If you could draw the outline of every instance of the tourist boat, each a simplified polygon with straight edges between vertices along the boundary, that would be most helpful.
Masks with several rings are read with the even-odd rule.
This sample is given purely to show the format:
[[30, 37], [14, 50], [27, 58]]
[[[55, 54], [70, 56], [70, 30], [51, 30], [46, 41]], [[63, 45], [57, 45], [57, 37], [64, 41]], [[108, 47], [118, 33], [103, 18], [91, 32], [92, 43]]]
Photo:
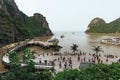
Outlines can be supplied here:
[[120, 43], [120, 38], [108, 38], [100, 40], [101, 43], [108, 44], [112, 44], [119, 45]]
[[50, 40], [48, 40], [48, 42], [53, 43], [59, 41], [58, 39], [54, 38]]
[[54, 39], [48, 40], [48, 42], [54, 44], [52, 45], [57, 45], [59, 42], [59, 40], [55, 38]]
[[105, 44], [113, 42], [112, 41], [112, 39], [110, 38], [105, 38], [107, 39], [103, 39], [102, 38], [101, 43], [105, 43]]

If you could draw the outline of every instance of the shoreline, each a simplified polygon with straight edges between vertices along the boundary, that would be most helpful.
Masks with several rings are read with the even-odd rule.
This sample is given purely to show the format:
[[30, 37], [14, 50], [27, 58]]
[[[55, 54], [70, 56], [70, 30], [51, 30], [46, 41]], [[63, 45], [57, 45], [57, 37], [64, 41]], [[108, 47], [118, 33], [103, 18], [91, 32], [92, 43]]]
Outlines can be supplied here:
[[[120, 58], [114, 55], [106, 55], [100, 54], [98, 58], [94, 55], [97, 55], [93, 53], [83, 53], [85, 52], [75, 54], [75, 55], [71, 53], [67, 54], [62, 53], [60, 54], [54, 54], [56, 52], [52, 53], [47, 53], [42, 55], [36, 54], [35, 55], [36, 60], [35, 58], [35, 60], [38, 65], [39, 63], [40, 62], [44, 62], [45, 59], [48, 63], [49, 65], [49, 61], [52, 62], [50, 61], [54, 61], [55, 65], [54, 67], [55, 67], [56, 72], [59, 72], [64, 70], [64, 69], [79, 69], [80, 67], [83, 68], [87, 66], [89, 66], [89, 64], [112, 64], [113, 62], [117, 63]], [[70, 60], [69, 62], [70, 58], [72, 62], [72, 67], [68, 64], [70, 64]], [[65, 68], [65, 64], [67, 65], [66, 68]], [[61, 68], [60, 66], [61, 64]]]
[[82, 33], [89, 34], [103, 34], [115, 36], [119, 36], [120, 34], [120, 33], [100, 33], [88, 32], [84, 32]]
[[[41, 65], [46, 64], [44, 65], [48, 66], [53, 63], [50, 62], [54, 62], [54, 65], [53, 65], [55, 69], [56, 73], [57, 73], [64, 70], [65, 69], [77, 69], [89, 67], [90, 65], [99, 64], [112, 64], [113, 62], [116, 63], [118, 62], [120, 58], [115, 55], [107, 55], [99, 54], [98, 58], [95, 53], [91, 53], [77, 52], [76, 54], [70, 53], [61, 53], [51, 52], [53, 53], [48, 53], [40, 54], [36, 53], [34, 54], [35, 58], [34, 60], [35, 64], [43, 64]], [[71, 60], [71, 65], [69, 65], [70, 63], [70, 58]], [[3, 71], [3, 73], [5, 72], [7, 71]], [[61, 68], [60, 66], [61, 63]], [[66, 68], [65, 66], [66, 63]]]
[[[9, 48], [9, 49], [13, 47], [15, 47], [15, 45], [19, 44], [17, 43], [11, 43], [11, 44], [4, 46], [4, 50], [5, 48], [7, 53], [7, 49]], [[51, 58], [52, 59], [56, 58], [57, 60], [58, 56], [49, 56], [46, 58]], [[75, 61], [76, 63], [77, 59], [77, 56], [68, 55], [68, 56], [72, 56]], [[57, 62], [56, 64], [58, 65], [60, 63]], [[20, 43], [24, 42], [22, 41], [20, 42], [18, 43]], [[87, 56], [89, 54], [87, 51]], [[64, 65], [64, 62], [61, 64]], [[38, 40], [40, 39], [35, 38]], [[64, 52], [61, 53], [64, 54]], [[86, 51], [81, 51], [84, 52]], [[40, 53], [42, 52], [37, 52]], [[58, 66], [57, 68], [59, 69]], [[66, 38], [66, 37], [65, 36], [65, 38]], [[86, 50], [87, 50], [87, 49], [86, 48]], [[67, 51], [68, 51], [68, 50], [67, 49]], [[70, 50], [70, 52], [71, 52], [71, 51]], [[46, 55], [45, 54], [45, 56], [46, 56]], [[64, 56], [64, 55], [63, 54], [63, 56]], [[74, 58], [75, 58], [76, 59], [74, 59]], [[116, 61], [117, 61], [117, 60], [116, 59]], [[73, 62], [74, 62], [74, 61], [73, 60]], [[78, 63], [77, 62], [77, 64], [78, 64]]]

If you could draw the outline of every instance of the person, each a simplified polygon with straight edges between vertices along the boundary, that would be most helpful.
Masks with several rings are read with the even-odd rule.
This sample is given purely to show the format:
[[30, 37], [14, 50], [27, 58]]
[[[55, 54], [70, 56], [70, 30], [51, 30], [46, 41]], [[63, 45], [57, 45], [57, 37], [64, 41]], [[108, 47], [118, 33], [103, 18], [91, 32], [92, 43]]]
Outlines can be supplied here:
[[62, 56], [60, 56], [61, 61], [62, 60]]
[[92, 57], [92, 62], [95, 63], [95, 59], [93, 58]]
[[99, 64], [101, 60], [99, 58], [98, 60], [98, 64]]
[[120, 59], [118, 59], [118, 63], [120, 63]]
[[47, 60], [43, 61], [45, 62], [45, 65], [47, 65]]
[[44, 58], [44, 53], [43, 56]]
[[59, 62], [59, 68], [62, 68], [62, 64], [63, 63]]
[[91, 55], [90, 52], [89, 55]]
[[101, 60], [101, 64], [103, 64], [103, 60]]
[[58, 56], [58, 58], [58, 63], [60, 60]]
[[66, 70], [67, 66], [67, 62], [64, 63], [64, 67]]
[[63, 57], [63, 63], [65, 61], [65, 57]]
[[41, 65], [41, 60], [39, 60], [39, 64]]
[[69, 62], [69, 64], [72, 64], [72, 61], [70, 57]]
[[90, 59], [87, 60], [90, 62]]
[[86, 59], [84, 56], [84, 61], [85, 63]]
[[72, 64], [69, 64], [69, 65], [72, 70]]
[[78, 61], [80, 61], [80, 56], [78, 54]]
[[83, 59], [81, 57], [81, 62], [83, 62]]
[[51, 64], [53, 66], [55, 66], [55, 62], [53, 60]]
[[108, 62], [108, 58], [106, 58], [106, 62]]
[[47, 53], [47, 57], [49, 54], [50, 53]]

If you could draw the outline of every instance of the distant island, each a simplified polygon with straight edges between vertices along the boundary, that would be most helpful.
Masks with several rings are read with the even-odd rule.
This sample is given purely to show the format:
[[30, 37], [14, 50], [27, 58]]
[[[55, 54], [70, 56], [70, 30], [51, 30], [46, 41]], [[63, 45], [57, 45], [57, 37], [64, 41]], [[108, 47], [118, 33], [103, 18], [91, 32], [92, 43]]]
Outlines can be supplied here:
[[49, 28], [48, 22], [47, 22], [45, 17], [41, 14], [39, 13], [35, 13], [34, 16], [29, 17], [21, 11], [18, 8], [14, 0], [0, 0], [0, 46], [5, 44], [9, 44], [9, 43], [18, 41], [23, 40], [30, 38], [41, 36], [49, 35], [53, 35], [53, 34]]
[[120, 18], [117, 19], [109, 23], [106, 23], [103, 19], [96, 17], [98, 18], [94, 18], [90, 23], [88, 26], [88, 29], [84, 32], [89, 33], [120, 33]]

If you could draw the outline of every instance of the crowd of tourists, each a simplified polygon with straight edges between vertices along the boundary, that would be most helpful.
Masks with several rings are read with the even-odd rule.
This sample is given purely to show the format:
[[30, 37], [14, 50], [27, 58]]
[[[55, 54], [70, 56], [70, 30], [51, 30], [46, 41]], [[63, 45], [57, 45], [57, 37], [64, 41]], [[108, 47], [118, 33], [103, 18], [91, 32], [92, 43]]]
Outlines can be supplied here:
[[[108, 55], [104, 55], [93, 53], [87, 53], [83, 52], [71, 53], [65, 52], [64, 54], [60, 53], [52, 52], [54, 53], [48, 53], [41, 55], [43, 59], [47, 58], [46, 59], [48, 60], [45, 60], [44, 61], [45, 65], [51, 65], [55, 67], [57, 66], [59, 69], [65, 69], [72, 68], [77, 65], [79, 64], [80, 65], [76, 67], [78, 68], [82, 65], [80, 64], [86, 62], [89, 63], [100, 64], [104, 64], [105, 63], [106, 64], [110, 62], [111, 60], [109, 59], [116, 59], [119, 57], [112, 55], [112, 57], [111, 57]], [[39, 60], [39, 63], [42, 64], [41, 60]]]

